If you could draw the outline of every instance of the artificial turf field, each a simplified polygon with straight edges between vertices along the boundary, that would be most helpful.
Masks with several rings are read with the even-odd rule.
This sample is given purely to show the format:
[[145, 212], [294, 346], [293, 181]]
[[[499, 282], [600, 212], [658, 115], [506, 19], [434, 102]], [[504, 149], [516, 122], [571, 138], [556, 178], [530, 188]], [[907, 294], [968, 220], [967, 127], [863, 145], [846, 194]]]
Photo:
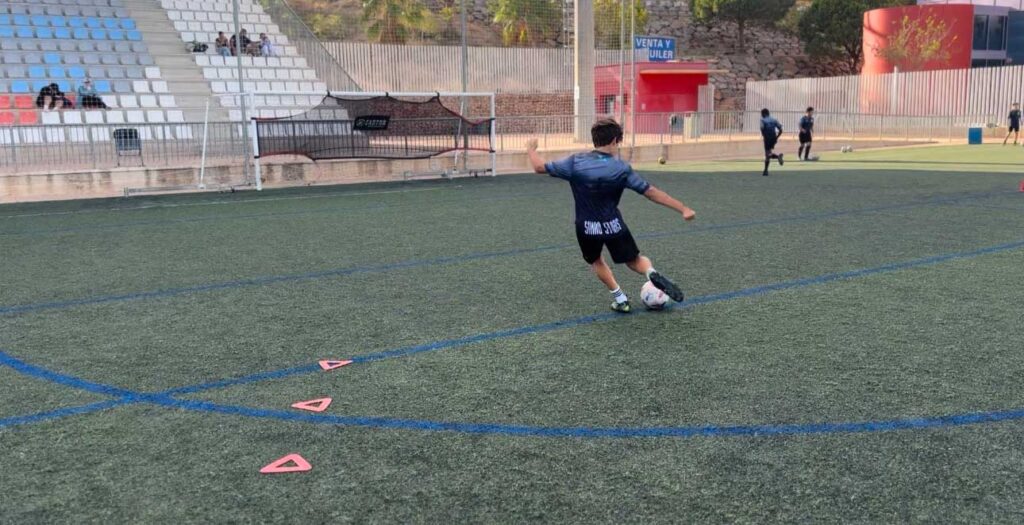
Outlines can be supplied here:
[[[758, 161], [643, 166], [644, 175], [698, 211], [693, 224], [630, 193], [622, 201], [627, 222], [658, 269], [680, 281], [691, 298], [670, 311], [617, 316], [607, 310], [610, 299], [576, 252], [569, 188], [561, 181], [530, 175], [445, 182], [0, 206], [0, 463], [0, 522], [425, 522], [935, 522], [1020, 523], [1024, 518], [1024, 323], [1021, 298], [1024, 257], [1024, 195], [1018, 192], [1023, 149], [986, 146], [902, 149], [825, 155], [820, 163], [790, 163], [763, 179]], [[266, 476], [258, 469], [288, 453], [299, 453], [314, 466], [311, 472]], [[335, 401], [320, 415], [289, 408], [293, 402], [325, 397]], [[324, 358], [352, 358], [354, 364], [325, 373], [315, 363]], [[619, 279], [636, 300], [642, 279], [618, 268]]]

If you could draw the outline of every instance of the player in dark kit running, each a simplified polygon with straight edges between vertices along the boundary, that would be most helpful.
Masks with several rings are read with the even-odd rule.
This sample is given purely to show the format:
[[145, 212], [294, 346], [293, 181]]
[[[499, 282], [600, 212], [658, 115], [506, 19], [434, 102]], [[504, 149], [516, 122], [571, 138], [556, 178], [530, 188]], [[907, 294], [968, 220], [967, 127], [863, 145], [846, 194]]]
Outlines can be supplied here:
[[771, 117], [770, 113], [768, 109], [762, 109], [761, 113], [762, 117], [760, 125], [760, 130], [764, 141], [765, 157], [765, 164], [763, 176], [769, 176], [768, 170], [771, 159], [777, 159], [780, 166], [784, 164], [783, 154], [775, 154], [774, 150], [783, 132], [782, 126], [775, 118]]
[[1014, 137], [1014, 145], [1018, 145], [1021, 123], [1021, 112], [1019, 103], [1013, 103], [1011, 111], [1008, 116], [1009, 126], [1008, 133], [1003, 143], [1004, 147], [1012, 134]]
[[674, 283], [654, 269], [650, 260], [641, 255], [633, 237], [626, 225], [618, 208], [623, 191], [628, 188], [644, 196], [651, 201], [679, 212], [686, 221], [694, 220], [695, 212], [663, 191], [653, 186], [634, 172], [630, 165], [614, 156], [623, 138], [622, 127], [613, 120], [607, 119], [596, 122], [591, 131], [595, 150], [591, 152], [576, 154], [561, 160], [546, 163], [537, 152], [537, 139], [532, 139], [526, 144], [529, 160], [536, 173], [549, 175], [569, 182], [575, 201], [577, 239], [584, 259], [613, 296], [612, 310], [622, 313], [629, 313], [631, 308], [628, 300], [602, 256], [603, 249], [607, 248], [615, 264], [625, 264], [632, 270], [647, 277], [655, 286], [677, 302], [684, 301], [684, 294]]
[[805, 116], [800, 119], [799, 126], [799, 139], [800, 145], [797, 158], [806, 161], [810, 160], [810, 155], [813, 139], [814, 117], [814, 107], [808, 107]]

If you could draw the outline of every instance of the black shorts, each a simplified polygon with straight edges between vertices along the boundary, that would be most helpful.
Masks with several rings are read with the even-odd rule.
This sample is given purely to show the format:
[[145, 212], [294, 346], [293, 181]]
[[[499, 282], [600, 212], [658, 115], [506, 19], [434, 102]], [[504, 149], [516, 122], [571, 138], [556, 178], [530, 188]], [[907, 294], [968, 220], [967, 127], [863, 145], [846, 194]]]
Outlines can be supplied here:
[[1019, 123], [1015, 124], [1011, 123], [1009, 127], [1009, 132], [1019, 132], [1020, 130], [1020, 125]]
[[641, 255], [633, 237], [627, 228], [616, 236], [610, 237], [597, 237], [585, 235], [581, 229], [577, 228], [576, 234], [583, 259], [589, 264], [593, 264], [601, 257], [603, 248], [606, 246], [615, 264], [625, 264], [635, 260]]
[[771, 154], [775, 148], [778, 142], [778, 139], [772, 140], [767, 140], [767, 138], [764, 142], [764, 146], [766, 155]]
[[799, 141], [801, 144], [805, 144], [812, 143], [813, 139], [811, 134], [806, 132], [801, 132], [799, 135]]

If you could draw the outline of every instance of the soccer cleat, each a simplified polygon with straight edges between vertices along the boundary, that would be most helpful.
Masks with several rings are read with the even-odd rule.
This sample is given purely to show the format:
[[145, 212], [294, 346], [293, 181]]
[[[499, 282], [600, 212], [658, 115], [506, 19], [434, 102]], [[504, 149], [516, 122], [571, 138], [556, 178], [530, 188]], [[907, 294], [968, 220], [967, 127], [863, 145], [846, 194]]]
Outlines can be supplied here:
[[769, 176], [769, 173], [766, 171], [761, 175], [765, 177]]
[[778, 162], [780, 166], [784, 165], [784, 154], [779, 154], [778, 157]]
[[614, 311], [625, 314], [631, 313], [631, 307], [630, 302], [626, 301], [621, 303], [617, 302], [612, 302], [611, 309]]
[[685, 298], [684, 293], [671, 281], [657, 272], [652, 272], [649, 278], [650, 282], [657, 288], [665, 293], [675, 302], [683, 302]]

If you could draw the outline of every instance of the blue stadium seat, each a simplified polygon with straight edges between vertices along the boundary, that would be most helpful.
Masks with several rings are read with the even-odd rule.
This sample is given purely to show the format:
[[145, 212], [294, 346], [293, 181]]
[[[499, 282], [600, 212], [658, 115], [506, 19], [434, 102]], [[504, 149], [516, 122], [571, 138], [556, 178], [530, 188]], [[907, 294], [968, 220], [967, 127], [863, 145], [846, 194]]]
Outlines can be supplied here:
[[53, 39], [53, 31], [48, 27], [36, 27], [36, 34], [37, 38], [48, 39]]
[[132, 30], [136, 29], [136, 25], [133, 19], [121, 19], [121, 27], [126, 30]]
[[73, 33], [73, 37], [78, 40], [87, 40], [90, 38], [88, 29], [80, 27], [75, 29]]
[[91, 29], [91, 36], [93, 40], [107, 40], [107, 31], [103, 29]]
[[81, 17], [73, 16], [68, 19], [68, 26], [74, 28], [80, 28], [85, 26], [85, 22]]
[[123, 40], [125, 37], [124, 31], [113, 29], [108, 32], [108, 36], [110, 40]]
[[35, 79], [46, 78], [47, 76], [46, 68], [42, 66], [35, 65], [29, 67], [28, 70], [29, 77]]
[[59, 66], [52, 66], [48, 68], [48, 71], [50, 78], [62, 78], [66, 77], [64, 68]]
[[67, 93], [73, 92], [73, 90], [70, 82], [66, 80], [57, 80], [56, 83], [58, 84], [59, 88], [62, 92]]
[[7, 26], [11, 24], [11, 19], [9, 15], [5, 14], [0, 14], [0, 26]]
[[92, 17], [87, 17], [85, 21], [86, 26], [93, 29], [98, 29], [102, 27], [102, 23], [98, 18]]
[[14, 24], [20, 26], [26, 26], [30, 25], [30, 18], [26, 15], [14, 15], [13, 20]]
[[17, 38], [34, 38], [34, 32], [31, 27], [22, 26], [17, 28]]
[[54, 38], [59, 39], [71, 39], [71, 30], [66, 27], [59, 27], [54, 29]]
[[12, 93], [29, 93], [30, 91], [29, 83], [23, 80], [15, 80], [11, 82], [10, 89]]
[[94, 86], [99, 93], [110, 93], [111, 89], [110, 82], [106, 80], [94, 80]]
[[140, 32], [136, 30], [132, 30], [127, 32], [127, 36], [128, 40], [135, 41], [141, 41], [142, 37], [141, 32]]
[[84, 79], [86, 75], [85, 76], [85, 71], [83, 67], [77, 66], [73, 66], [68, 68], [67, 72], [69, 77], [73, 79]]
[[61, 16], [50, 16], [50, 22], [51, 26], [56, 27], [67, 27], [67, 21], [65, 17]]
[[14, 37], [14, 32], [13, 28], [5, 26], [0, 26], [0, 38], [4, 38], [9, 39]]
[[33, 91], [37, 92], [48, 85], [52, 82], [49, 80], [37, 80], [32, 82]]
[[48, 52], [44, 54], [44, 63], [51, 65], [57, 65], [61, 64], [61, 56], [57, 53]]
[[30, 21], [31, 19], [31, 25], [38, 27], [45, 27], [49, 26], [49, 18], [44, 15], [32, 15]]
[[109, 30], [115, 29], [119, 29], [119, 23], [117, 19], [109, 18], [102, 19], [103, 27]]

